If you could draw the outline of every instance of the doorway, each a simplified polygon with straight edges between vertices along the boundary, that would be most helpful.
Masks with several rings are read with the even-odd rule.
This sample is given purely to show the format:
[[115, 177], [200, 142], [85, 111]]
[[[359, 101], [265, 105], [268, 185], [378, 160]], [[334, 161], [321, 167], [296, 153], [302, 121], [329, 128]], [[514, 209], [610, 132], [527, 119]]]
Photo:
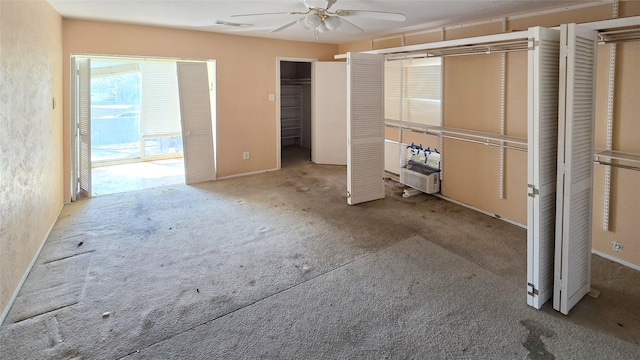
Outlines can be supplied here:
[[313, 59], [279, 59], [278, 63], [279, 83], [279, 136], [278, 140], [279, 154], [279, 168], [291, 166], [302, 161], [311, 161], [311, 142], [312, 136], [311, 127], [312, 105], [312, 63]]
[[[97, 56], [72, 56], [72, 64], [77, 70], [72, 78], [71, 105], [72, 112], [71, 177], [72, 202], [78, 196], [87, 197], [175, 184], [215, 180], [214, 142], [215, 98], [215, 61], [178, 61], [171, 59], [161, 59]], [[188, 173], [186, 147], [188, 141], [197, 146], [191, 146], [192, 172]], [[189, 107], [184, 107], [185, 102], [189, 102]], [[207, 173], [198, 173], [205, 168]]]
[[120, 59], [92, 57], [90, 63], [91, 75], [90, 79], [91, 153], [91, 196], [103, 195], [167, 185], [184, 183], [184, 169], [179, 104], [177, 89], [176, 62], [172, 61], [144, 60], [124, 58]]

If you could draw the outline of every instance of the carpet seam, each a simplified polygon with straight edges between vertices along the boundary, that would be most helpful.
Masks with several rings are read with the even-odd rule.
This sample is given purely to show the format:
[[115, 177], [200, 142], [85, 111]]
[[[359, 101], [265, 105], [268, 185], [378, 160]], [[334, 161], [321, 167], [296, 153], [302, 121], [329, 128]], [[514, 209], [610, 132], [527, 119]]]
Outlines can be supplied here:
[[344, 264], [323, 273], [317, 275], [309, 279], [286, 288], [260, 299], [221, 315], [213, 318], [180, 332], [153, 343], [141, 349], [135, 350], [124, 355], [116, 359], [122, 359], [131, 355], [138, 353], [155, 345], [190, 331], [218, 320], [246, 308], [266, 300], [272, 297], [304, 284], [315, 279], [345, 267], [353, 263], [362, 259], [365, 259], [391, 247], [420, 236], [415, 234], [405, 239], [395, 242], [389, 241], [393, 244], [386, 244], [376, 251], [356, 258]]

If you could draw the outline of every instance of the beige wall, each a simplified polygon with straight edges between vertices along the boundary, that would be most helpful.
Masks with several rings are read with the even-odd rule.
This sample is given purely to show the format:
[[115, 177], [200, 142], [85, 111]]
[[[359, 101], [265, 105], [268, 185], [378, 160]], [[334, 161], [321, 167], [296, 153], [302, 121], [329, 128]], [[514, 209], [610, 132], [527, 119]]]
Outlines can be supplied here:
[[[284, 41], [218, 34], [205, 32], [99, 22], [65, 19], [63, 25], [64, 53], [64, 94], [69, 93], [69, 59], [71, 54], [90, 54], [146, 56], [217, 60], [217, 176], [221, 177], [277, 168], [276, 103], [268, 101], [268, 93], [276, 93], [276, 57], [316, 58], [320, 60], [332, 60], [337, 51], [337, 45]], [[69, 133], [67, 119], [64, 132], [65, 183], [68, 183]], [[69, 101], [65, 99], [64, 118], [69, 119]], [[242, 160], [243, 151], [250, 151], [250, 160]], [[66, 190], [65, 199], [70, 196]]]
[[[0, 87], [0, 289], [0, 313], [5, 314], [12, 298], [55, 220], [63, 204], [62, 165], [62, 19], [46, 1], [4, 1], [0, 2]], [[52, 102], [55, 97], [57, 105], [53, 110]]]
[[[445, 140], [443, 152], [444, 179], [441, 192], [446, 196], [489, 212], [526, 224], [526, 152], [506, 150], [505, 171], [505, 199], [498, 199], [499, 149], [452, 140]], [[500, 54], [444, 58], [444, 126], [492, 132], [499, 132], [500, 86]], [[593, 241], [593, 249], [640, 267], [640, 222], [636, 220], [640, 207], [640, 192], [634, 190], [640, 187], [640, 172], [618, 169], [612, 171], [611, 220], [610, 231], [602, 231], [604, 168], [596, 164], [595, 171]], [[640, 122], [636, 121], [640, 108], [640, 61], [640, 42], [631, 42], [619, 45], [617, 66], [613, 148], [622, 151], [640, 153]], [[527, 134], [527, 53], [508, 53], [506, 57], [506, 134], [525, 138]], [[612, 4], [506, 21], [507, 31], [524, 30], [532, 26], [555, 26], [565, 23], [576, 23], [610, 19], [612, 15]], [[609, 52], [608, 46], [599, 45], [596, 117], [596, 146], [603, 148], [605, 141]], [[446, 40], [501, 32], [502, 23], [495, 22], [476, 26], [453, 26], [443, 34]], [[371, 50], [370, 39], [339, 45], [339, 53]], [[640, 1], [621, 1], [619, 16], [640, 16]], [[407, 43], [432, 42], [440, 40], [440, 32], [406, 37]], [[432, 144], [436, 142], [431, 136], [404, 133], [403, 142], [417, 141]], [[622, 242], [624, 249], [622, 253], [613, 252], [610, 245], [613, 240]], [[387, 129], [386, 134], [389, 139], [398, 139], [398, 131]], [[376, 49], [385, 44], [397, 46], [392, 40], [374, 42]]]

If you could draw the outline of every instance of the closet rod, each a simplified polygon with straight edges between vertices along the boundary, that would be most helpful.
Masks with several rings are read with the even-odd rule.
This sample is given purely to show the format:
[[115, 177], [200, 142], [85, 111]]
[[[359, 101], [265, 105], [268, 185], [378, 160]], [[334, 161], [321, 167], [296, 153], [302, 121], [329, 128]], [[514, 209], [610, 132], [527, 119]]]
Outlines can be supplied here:
[[640, 167], [636, 166], [626, 165], [620, 164], [616, 164], [609, 162], [604, 161], [594, 160], [594, 163], [602, 165], [620, 168], [637, 171], [640, 171]]
[[519, 49], [497, 50], [493, 50], [489, 49], [484, 51], [473, 52], [447, 53], [428, 53], [408, 54], [404, 56], [390, 56], [384, 60], [388, 61], [406, 60], [413, 59], [417, 59], [439, 57], [453, 57], [457, 56], [480, 55], [502, 54], [506, 53], [526, 51], [529, 49], [527, 48], [521, 48]]
[[[462, 141], [479, 144], [507, 149], [522, 151], [527, 152], [527, 149], [525, 148], [508, 145], [507, 145], [492, 143], [488, 141], [483, 142], [483, 141], [476, 140], [464, 138], [447, 135], [442, 135], [443, 138], [445, 138], [457, 140]], [[433, 134], [429, 133], [432, 135], [436, 135], [437, 134]]]
[[497, 140], [486, 138], [485, 141], [469, 139], [470, 138], [459, 137], [450, 135], [442, 134], [440, 130], [436, 131], [430, 131], [429, 129], [419, 130], [408, 127], [391, 124], [387, 124], [384, 126], [391, 128], [395, 128], [409, 131], [417, 133], [422, 133], [434, 136], [441, 136], [442, 138], [446, 138], [456, 140], [496, 147], [521, 151], [527, 151], [527, 147], [521, 147], [491, 142], [492, 141], [497, 141]]

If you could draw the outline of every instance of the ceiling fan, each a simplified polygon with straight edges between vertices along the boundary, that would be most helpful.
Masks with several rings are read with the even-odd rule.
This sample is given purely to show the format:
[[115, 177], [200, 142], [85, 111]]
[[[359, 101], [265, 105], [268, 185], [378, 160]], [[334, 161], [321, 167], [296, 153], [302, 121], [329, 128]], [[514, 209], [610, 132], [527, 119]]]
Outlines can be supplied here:
[[241, 17], [269, 15], [305, 15], [291, 22], [290, 22], [271, 31], [272, 33], [281, 31], [297, 24], [304, 29], [308, 30], [312, 29], [317, 39], [320, 33], [331, 31], [341, 28], [346, 31], [354, 33], [365, 31], [361, 28], [344, 18], [348, 16], [358, 16], [373, 19], [393, 21], [405, 21], [407, 17], [403, 14], [390, 12], [359, 10], [345, 10], [341, 9], [333, 11], [329, 10], [338, 0], [324, 0], [320, 2], [327, 4], [323, 7], [315, 6], [310, 4], [310, 0], [301, 0], [308, 11], [299, 11], [234, 15], [230, 17]]

